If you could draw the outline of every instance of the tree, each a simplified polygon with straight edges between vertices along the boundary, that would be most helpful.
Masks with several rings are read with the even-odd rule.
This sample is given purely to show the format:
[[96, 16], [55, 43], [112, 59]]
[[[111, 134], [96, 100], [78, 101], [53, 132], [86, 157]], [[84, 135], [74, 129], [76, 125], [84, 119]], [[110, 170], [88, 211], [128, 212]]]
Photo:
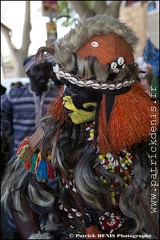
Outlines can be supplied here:
[[31, 42], [30, 39], [31, 24], [30, 17], [30, 1], [26, 1], [25, 4], [25, 10], [24, 23], [22, 37], [22, 41], [21, 48], [19, 49], [16, 48], [12, 42], [11, 38], [12, 36], [12, 30], [10, 29], [2, 23], [1, 24], [1, 30], [5, 37], [12, 57], [13, 59], [13, 65], [16, 77], [24, 77], [25, 75], [24, 69], [22, 65], [23, 59], [27, 56], [29, 47]]
[[[67, 26], [73, 23], [77, 18], [77, 16], [81, 18], [84, 17], [89, 17], [93, 16], [97, 14], [102, 14], [106, 13], [113, 16], [113, 17], [118, 18], [119, 16], [119, 12], [121, 1], [59, 1], [60, 10], [58, 19], [59, 18], [64, 17], [66, 17], [64, 23], [62, 25]], [[22, 37], [22, 41], [21, 48], [17, 49], [12, 42], [11, 38], [12, 36], [12, 30], [8, 28], [5, 24], [1, 23], [1, 30], [5, 37], [13, 60], [13, 65], [16, 77], [24, 77], [25, 73], [22, 65], [23, 59], [27, 56], [29, 48], [31, 42], [30, 37], [31, 28], [30, 7], [30, 1], [25, 1], [25, 10], [24, 23]], [[77, 14], [75, 18], [75, 13], [77, 13]]]
[[80, 18], [85, 17], [90, 17], [99, 14], [103, 14], [105, 13], [111, 15], [116, 18], [120, 17], [119, 16], [119, 13], [120, 5], [122, 1], [68, 1], [68, 2], [74, 10], [76, 12], [77, 12]]
[[[105, 14], [111, 15], [116, 18], [120, 17], [119, 16], [120, 6], [122, 1], [59, 1], [60, 14], [60, 18], [61, 17], [65, 16], [66, 18], [63, 23], [63, 26], [67, 26], [74, 23], [77, 19], [77, 14], [79, 18], [85, 17], [91, 17], [97, 14], [102, 14], [107, 13]], [[77, 13], [76, 15], [74, 14]]]

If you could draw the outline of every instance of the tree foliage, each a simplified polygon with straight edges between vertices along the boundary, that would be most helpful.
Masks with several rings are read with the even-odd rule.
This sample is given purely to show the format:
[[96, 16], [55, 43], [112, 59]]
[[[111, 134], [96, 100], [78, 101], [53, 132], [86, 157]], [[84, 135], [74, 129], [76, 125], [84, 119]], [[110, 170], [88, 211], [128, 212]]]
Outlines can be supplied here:
[[120, 17], [119, 16], [119, 12], [120, 6], [122, 1], [59, 1], [59, 17], [64, 17], [66, 18], [63, 23], [63, 26], [68, 26], [74, 23], [78, 18], [87, 17], [91, 17], [98, 14], [106, 14], [104, 13], [111, 15], [116, 18]]

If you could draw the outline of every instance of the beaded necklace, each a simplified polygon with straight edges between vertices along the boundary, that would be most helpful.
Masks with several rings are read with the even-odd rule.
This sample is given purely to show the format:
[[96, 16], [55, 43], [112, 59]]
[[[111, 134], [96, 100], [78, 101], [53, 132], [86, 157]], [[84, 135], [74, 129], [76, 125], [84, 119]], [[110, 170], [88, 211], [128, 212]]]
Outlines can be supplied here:
[[[133, 170], [131, 170], [131, 166], [133, 158], [132, 154], [129, 151], [125, 149], [124, 149], [117, 152], [117, 159], [112, 152], [104, 153], [97, 152], [100, 162], [104, 168], [108, 171], [112, 173], [116, 172], [117, 173], [123, 178], [124, 183], [124, 187], [127, 187], [128, 185], [132, 179], [134, 174]], [[90, 132], [89, 133], [89, 136], [88, 141], [94, 141], [94, 128], [95, 122], [91, 123], [93, 124], [86, 124], [86, 131]], [[118, 205], [116, 201], [116, 194], [115, 192], [111, 192], [113, 206], [117, 206]], [[107, 181], [103, 176], [101, 176], [101, 180], [102, 180], [104, 184], [108, 182]], [[110, 186], [113, 187], [113, 185]]]

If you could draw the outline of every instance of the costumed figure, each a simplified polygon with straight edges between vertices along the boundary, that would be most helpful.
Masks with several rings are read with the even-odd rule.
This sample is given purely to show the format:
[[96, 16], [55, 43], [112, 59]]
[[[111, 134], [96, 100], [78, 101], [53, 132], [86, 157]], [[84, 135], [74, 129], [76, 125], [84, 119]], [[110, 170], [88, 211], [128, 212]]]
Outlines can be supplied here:
[[[38, 239], [83, 239], [87, 238], [93, 239], [116, 238], [117, 234], [127, 234], [128, 238], [132, 238], [131, 234], [138, 234], [147, 239], [158, 238], [158, 143], [158, 105], [143, 90], [138, 77], [141, 70], [134, 61], [134, 51], [138, 40], [133, 31], [125, 23], [106, 15], [98, 15], [92, 18], [81, 19], [68, 34], [52, 43], [49, 47], [41, 47], [38, 51], [36, 57], [43, 59], [43, 54], [47, 53], [54, 57], [57, 63], [53, 68], [58, 79], [64, 84], [54, 103], [49, 105], [47, 113], [41, 121], [41, 125], [32, 137], [26, 137], [19, 147], [16, 157], [11, 160], [7, 167], [2, 186], [3, 201], [10, 206], [15, 223], [23, 238]], [[39, 227], [38, 215], [46, 216], [46, 222]], [[53, 188], [51, 183], [58, 177], [59, 181], [58, 187]], [[154, 195], [154, 209], [151, 203]]]

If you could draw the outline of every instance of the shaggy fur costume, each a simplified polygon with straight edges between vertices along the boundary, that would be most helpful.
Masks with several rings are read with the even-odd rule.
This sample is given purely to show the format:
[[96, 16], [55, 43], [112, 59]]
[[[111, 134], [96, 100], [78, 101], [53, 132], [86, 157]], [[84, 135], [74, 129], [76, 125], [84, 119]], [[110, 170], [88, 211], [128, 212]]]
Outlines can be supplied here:
[[[55, 239], [84, 238], [89, 239], [92, 233], [98, 240], [105, 236], [116, 238], [117, 234], [123, 234], [128, 235], [127, 239], [132, 239], [134, 234], [139, 235], [145, 239], [158, 239], [158, 225], [159, 221], [158, 202], [158, 171], [159, 147], [158, 143], [159, 109], [157, 103], [146, 94], [140, 85], [138, 76], [140, 72], [139, 67], [134, 62], [133, 53], [138, 40], [133, 31], [122, 22], [106, 15], [86, 19], [82, 19], [67, 35], [53, 43], [48, 47], [43, 47], [39, 49], [36, 56], [43, 58], [43, 54], [47, 52], [53, 56], [57, 63], [54, 70], [59, 80], [67, 86], [71, 84], [80, 92], [84, 91], [84, 88], [94, 92], [97, 102], [94, 121], [77, 125], [72, 123], [71, 119], [64, 112], [62, 104], [61, 93], [66, 90], [63, 87], [56, 100], [49, 105], [47, 115], [41, 120], [42, 130], [35, 133], [34, 137], [26, 137], [19, 147], [17, 154], [8, 164], [2, 186], [2, 200], [7, 208], [12, 202], [12, 209], [20, 221], [17, 225], [20, 230], [36, 222], [28, 220], [28, 212], [24, 209], [26, 203], [33, 212], [46, 217], [45, 223], [41, 225], [40, 232], [31, 231], [29, 239]], [[112, 38], [115, 42], [112, 49], [109, 43]], [[154, 195], [154, 209], [151, 204]], [[18, 226], [21, 222], [23, 227]], [[57, 185], [52, 186], [56, 181]]]

